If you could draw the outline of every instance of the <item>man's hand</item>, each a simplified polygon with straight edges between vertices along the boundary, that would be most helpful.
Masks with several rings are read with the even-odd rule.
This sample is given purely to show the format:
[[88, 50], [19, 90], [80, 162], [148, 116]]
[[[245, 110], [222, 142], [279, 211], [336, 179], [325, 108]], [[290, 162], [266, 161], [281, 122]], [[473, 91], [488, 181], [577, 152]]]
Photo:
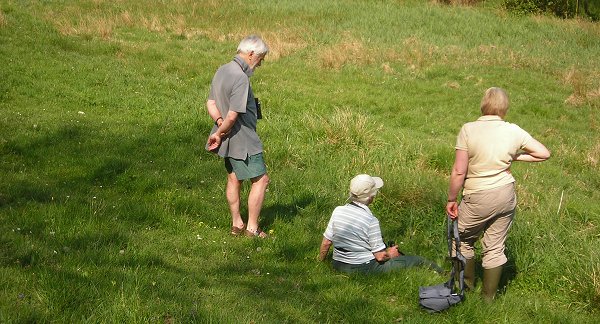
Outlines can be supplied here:
[[215, 133], [211, 135], [210, 135], [208, 139], [208, 150], [212, 151], [217, 150], [221, 143], [221, 136], [218, 135], [220, 134]]
[[458, 203], [455, 201], [451, 202], [448, 202], [446, 206], [446, 212], [450, 217], [450, 218], [454, 220], [455, 219], [458, 217]]
[[390, 259], [392, 259], [400, 256], [401, 255], [398, 249], [398, 247], [397, 245], [393, 245], [387, 249], [387, 253]]

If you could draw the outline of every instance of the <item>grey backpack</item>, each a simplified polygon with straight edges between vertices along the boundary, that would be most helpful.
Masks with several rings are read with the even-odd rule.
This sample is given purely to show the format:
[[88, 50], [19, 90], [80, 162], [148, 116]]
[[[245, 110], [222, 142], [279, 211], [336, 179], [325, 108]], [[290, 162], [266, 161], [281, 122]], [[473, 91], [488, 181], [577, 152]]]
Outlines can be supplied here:
[[[452, 261], [453, 265], [449, 280], [447, 282], [433, 286], [419, 287], [419, 303], [424, 309], [430, 313], [440, 312], [460, 302], [464, 299], [464, 271], [466, 260], [459, 250], [460, 240], [458, 230], [458, 221], [448, 217], [448, 228], [447, 232], [449, 256]], [[459, 290], [455, 292], [455, 275], [458, 271], [459, 277]], [[456, 256], [452, 256], [452, 241], [455, 241]]]

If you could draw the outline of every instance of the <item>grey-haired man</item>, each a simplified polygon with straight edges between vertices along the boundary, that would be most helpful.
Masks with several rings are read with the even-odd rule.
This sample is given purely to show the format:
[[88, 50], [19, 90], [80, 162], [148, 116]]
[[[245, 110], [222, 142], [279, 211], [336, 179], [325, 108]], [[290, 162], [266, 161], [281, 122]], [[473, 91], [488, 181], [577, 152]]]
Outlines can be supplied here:
[[332, 244], [334, 248], [332, 266], [340, 272], [353, 273], [353, 272], [368, 273], [389, 272], [407, 267], [420, 266], [428, 267], [440, 273], [444, 271], [436, 264], [420, 256], [409, 256], [401, 254], [398, 250], [397, 245], [387, 247], [383, 241], [379, 222], [368, 207], [373, 201], [379, 190], [383, 185], [382, 179], [365, 174], [360, 174], [352, 179], [350, 185], [350, 203], [335, 208], [324, 233], [319, 255], [321, 261], [325, 260]]
[[[269, 49], [263, 40], [259, 36], [251, 35], [242, 40], [237, 49], [237, 54], [232, 61], [220, 67], [215, 74], [212, 81], [207, 103], [208, 113], [215, 123], [207, 142], [206, 149], [214, 152], [224, 158], [225, 166], [228, 173], [226, 195], [232, 218], [231, 235], [237, 235], [244, 233], [248, 236], [264, 238], [268, 235], [258, 227], [259, 217], [269, 180], [263, 156], [263, 145], [256, 132], [256, 128], [259, 110], [249, 79], [256, 68], [260, 66]], [[240, 190], [242, 181], [248, 179], [252, 182], [248, 200], [248, 222], [244, 223], [240, 213]]]

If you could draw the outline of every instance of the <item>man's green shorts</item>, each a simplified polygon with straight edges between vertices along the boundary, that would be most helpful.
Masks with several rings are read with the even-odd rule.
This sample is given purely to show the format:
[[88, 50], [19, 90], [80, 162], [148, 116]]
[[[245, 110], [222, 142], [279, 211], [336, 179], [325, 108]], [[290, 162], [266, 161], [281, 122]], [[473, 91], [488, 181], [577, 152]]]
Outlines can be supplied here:
[[247, 156], [246, 160], [240, 160], [228, 157], [224, 158], [226, 169], [228, 173], [235, 173], [238, 180], [243, 180], [250, 179], [266, 174], [267, 171], [262, 152], [248, 157]]

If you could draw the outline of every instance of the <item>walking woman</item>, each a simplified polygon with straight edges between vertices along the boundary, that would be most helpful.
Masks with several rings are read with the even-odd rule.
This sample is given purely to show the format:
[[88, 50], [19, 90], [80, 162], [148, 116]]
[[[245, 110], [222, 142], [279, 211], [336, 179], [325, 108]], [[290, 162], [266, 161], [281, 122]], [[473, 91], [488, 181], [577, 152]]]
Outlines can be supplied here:
[[[446, 211], [452, 219], [458, 218], [459, 233], [461, 241], [460, 250], [467, 260], [464, 277], [466, 285], [472, 289], [475, 281], [474, 243], [481, 238], [482, 252], [483, 282], [482, 295], [488, 303], [494, 299], [502, 271], [502, 266], [508, 261], [505, 252], [505, 241], [514, 217], [516, 208], [515, 181], [510, 171], [511, 163], [515, 161], [532, 162], [546, 161], [550, 156], [548, 149], [520, 127], [503, 120], [509, 108], [509, 100], [505, 90], [493, 87], [486, 90], [480, 105], [482, 116], [475, 121], [464, 124], [458, 135], [455, 149], [455, 159], [450, 178]], [[462, 198], [459, 205], [456, 201], [462, 188]]]

